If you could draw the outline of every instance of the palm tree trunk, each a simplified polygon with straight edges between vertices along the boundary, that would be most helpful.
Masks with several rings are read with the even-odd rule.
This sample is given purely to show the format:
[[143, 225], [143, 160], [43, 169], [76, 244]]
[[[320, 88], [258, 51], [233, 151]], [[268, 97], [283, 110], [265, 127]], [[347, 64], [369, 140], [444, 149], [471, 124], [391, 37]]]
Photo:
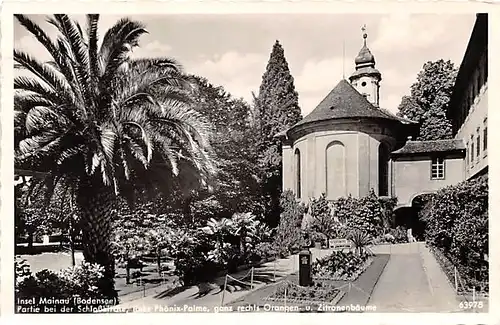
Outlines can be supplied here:
[[109, 298], [117, 298], [117, 293], [114, 287], [115, 263], [112, 253], [111, 239], [112, 233], [111, 224], [116, 211], [113, 209], [116, 201], [113, 191], [108, 187], [103, 186], [101, 182], [87, 180], [82, 182], [77, 194], [77, 203], [81, 212], [82, 242], [84, 258], [86, 262], [99, 264], [104, 267], [104, 275], [99, 284], [100, 293]]
[[75, 247], [74, 242], [75, 238], [74, 234], [73, 215], [74, 217], [73, 202], [73, 195], [71, 195], [69, 200], [70, 208], [69, 225], [69, 240], [71, 255], [72, 266], [76, 266], [75, 253]]

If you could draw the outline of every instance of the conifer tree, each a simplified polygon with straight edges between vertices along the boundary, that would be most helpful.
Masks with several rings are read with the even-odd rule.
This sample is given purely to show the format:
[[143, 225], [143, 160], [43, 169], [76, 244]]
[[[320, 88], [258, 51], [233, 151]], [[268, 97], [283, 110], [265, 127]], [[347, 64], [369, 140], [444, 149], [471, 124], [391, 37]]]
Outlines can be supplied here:
[[283, 48], [280, 43], [276, 41], [271, 52], [265, 73], [263, 75], [258, 95], [255, 99], [255, 110], [260, 139], [260, 164], [262, 168], [263, 176], [263, 194], [267, 203], [267, 209], [268, 223], [272, 226], [276, 226], [278, 222], [279, 210], [279, 200], [282, 189], [282, 177], [281, 170], [282, 162], [281, 145], [278, 139], [274, 138], [276, 134], [287, 129], [297, 122], [302, 118], [300, 108], [298, 102], [298, 94], [295, 89], [294, 80], [291, 74], [285, 57]]

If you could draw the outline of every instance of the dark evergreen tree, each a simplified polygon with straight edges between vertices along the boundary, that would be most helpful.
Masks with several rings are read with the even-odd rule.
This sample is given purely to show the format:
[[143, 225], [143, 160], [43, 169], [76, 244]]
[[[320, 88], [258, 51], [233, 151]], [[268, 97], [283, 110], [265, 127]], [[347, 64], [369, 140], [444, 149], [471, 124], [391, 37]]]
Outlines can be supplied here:
[[259, 137], [260, 163], [262, 170], [262, 185], [263, 195], [266, 201], [266, 211], [267, 221], [272, 227], [277, 226], [279, 213], [279, 200], [282, 189], [282, 175], [281, 171], [282, 165], [281, 144], [275, 137], [276, 134], [287, 129], [297, 122], [302, 118], [300, 108], [298, 102], [298, 94], [295, 89], [294, 80], [290, 72], [281, 44], [277, 40], [273, 47], [267, 67], [262, 79], [258, 95], [255, 99], [255, 112]]
[[417, 76], [417, 80], [411, 87], [411, 92], [410, 96], [404, 96], [399, 107], [398, 115], [406, 117], [420, 123], [420, 131], [417, 140], [433, 140], [448, 139], [452, 137], [452, 130], [450, 121], [446, 117], [446, 111], [448, 107], [456, 76], [457, 70], [452, 62], [441, 59], [433, 62], [430, 61], [424, 64], [423, 68]]

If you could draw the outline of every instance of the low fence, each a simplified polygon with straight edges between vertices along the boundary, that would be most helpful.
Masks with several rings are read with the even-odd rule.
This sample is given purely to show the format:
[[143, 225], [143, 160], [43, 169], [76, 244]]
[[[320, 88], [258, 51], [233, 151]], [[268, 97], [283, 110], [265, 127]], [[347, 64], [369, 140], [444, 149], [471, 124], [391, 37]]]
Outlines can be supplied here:
[[[471, 283], [471, 279], [469, 279], [462, 274], [460, 266], [455, 264], [440, 250], [432, 246], [428, 245], [429, 249], [435, 257], [438, 263], [445, 274], [449, 282], [455, 291], [456, 294], [464, 300], [464, 302], [472, 306], [466, 309], [474, 309], [474, 306], [481, 308], [482, 307], [476, 306], [477, 302], [483, 300], [489, 296], [488, 291], [488, 283], [477, 281], [477, 283]], [[476, 272], [488, 272], [487, 268], [486, 270], [479, 270]]]
[[[220, 306], [224, 306], [225, 293], [227, 289], [228, 284], [228, 280], [233, 281], [239, 284], [250, 287], [250, 290], [254, 288], [253, 278], [254, 280], [254, 267], [252, 267], [243, 277], [237, 278], [234, 277], [228, 274], [226, 274], [224, 282], [224, 284], [221, 295], [221, 301]], [[243, 280], [249, 280], [249, 282], [245, 281]]]

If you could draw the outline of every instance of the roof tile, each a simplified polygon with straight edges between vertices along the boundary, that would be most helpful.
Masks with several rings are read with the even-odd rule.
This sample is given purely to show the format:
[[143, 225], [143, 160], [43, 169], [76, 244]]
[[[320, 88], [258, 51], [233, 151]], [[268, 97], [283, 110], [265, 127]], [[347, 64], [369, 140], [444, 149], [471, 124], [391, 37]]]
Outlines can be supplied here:
[[319, 104], [314, 110], [303, 119], [291, 127], [293, 128], [300, 125], [312, 122], [334, 119], [351, 118], [380, 118], [398, 121], [405, 123], [415, 123], [415, 122], [405, 119], [400, 118], [386, 110], [378, 108], [374, 106], [350, 84], [347, 80], [343, 79], [337, 85]]
[[390, 154], [396, 156], [401, 155], [420, 154], [424, 153], [445, 152], [457, 151], [466, 149], [464, 144], [462, 140], [454, 139], [447, 140], [420, 141], [409, 141], [401, 148], [393, 152]]

